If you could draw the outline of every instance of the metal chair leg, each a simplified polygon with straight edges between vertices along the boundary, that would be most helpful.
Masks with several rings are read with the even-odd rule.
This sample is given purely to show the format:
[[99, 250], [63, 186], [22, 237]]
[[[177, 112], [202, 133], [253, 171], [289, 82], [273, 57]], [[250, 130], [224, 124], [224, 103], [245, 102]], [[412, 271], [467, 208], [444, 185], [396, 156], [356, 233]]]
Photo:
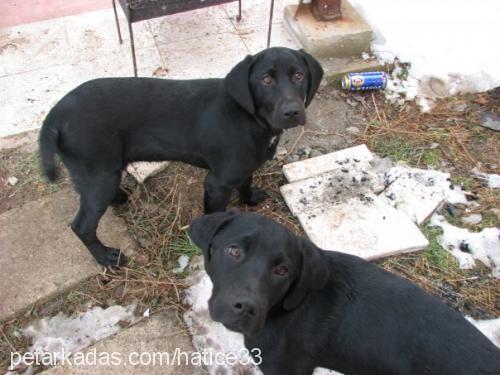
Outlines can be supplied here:
[[128, 20], [129, 34], [130, 35], [131, 51], [132, 55], [134, 72], [134, 76], [137, 77], [137, 67], [135, 51], [134, 39], [132, 27], [132, 23], [129, 21]]
[[238, 6], [239, 12], [237, 17], [236, 18], [236, 19], [238, 22], [241, 21], [242, 17], [242, 0], [239, 0], [238, 2]]
[[115, 18], [117, 30], [119, 41], [121, 45], [123, 42], [122, 38], [121, 33], [118, 16], [117, 13], [115, 0], [112, 0], [112, 2]]
[[267, 48], [271, 47], [270, 46], [271, 36], [272, 28], [272, 24], [274, 8], [274, 0], [271, 0], [270, 12], [268, 29], [267, 44]]

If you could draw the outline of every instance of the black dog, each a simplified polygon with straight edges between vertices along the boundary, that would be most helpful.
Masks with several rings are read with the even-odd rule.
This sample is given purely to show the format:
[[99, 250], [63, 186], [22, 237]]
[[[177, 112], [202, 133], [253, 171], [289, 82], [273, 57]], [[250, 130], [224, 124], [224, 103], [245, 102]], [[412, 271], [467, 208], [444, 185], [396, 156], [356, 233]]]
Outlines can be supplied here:
[[338, 252], [321, 250], [305, 239], [294, 235], [285, 228], [272, 220], [255, 214], [242, 214], [229, 211], [204, 216], [195, 220], [190, 227], [190, 237], [204, 252], [205, 268], [213, 283], [212, 295], [209, 301], [209, 310], [212, 318], [230, 329], [244, 334], [246, 348], [260, 348], [263, 361], [260, 367], [265, 374], [294, 375], [311, 374], [316, 367], [329, 368], [346, 374], [415, 375], [447, 375], [500, 374], [500, 350], [461, 315], [411, 283], [360, 258]]
[[324, 71], [318, 62], [303, 50], [297, 51], [285, 48], [271, 48], [246, 58], [232, 69], [225, 79], [171, 80], [144, 78], [112, 78], [89, 81], [70, 92], [50, 111], [41, 129], [40, 144], [43, 170], [50, 180], [57, 178], [54, 160], [55, 153], [59, 154], [69, 173], [80, 196], [80, 209], [71, 227], [101, 265], [107, 266], [126, 263], [119, 250], [103, 246], [95, 234], [98, 222], [110, 203], [123, 203], [127, 197], [120, 185], [122, 171], [130, 162], [172, 160], [181, 161], [210, 170], [204, 182], [204, 213], [224, 211], [234, 188], [238, 190], [241, 202], [250, 205], [256, 205], [266, 197], [265, 191], [251, 188], [253, 172], [274, 156], [279, 137], [284, 129], [305, 124], [305, 108], [309, 105], [319, 86]]

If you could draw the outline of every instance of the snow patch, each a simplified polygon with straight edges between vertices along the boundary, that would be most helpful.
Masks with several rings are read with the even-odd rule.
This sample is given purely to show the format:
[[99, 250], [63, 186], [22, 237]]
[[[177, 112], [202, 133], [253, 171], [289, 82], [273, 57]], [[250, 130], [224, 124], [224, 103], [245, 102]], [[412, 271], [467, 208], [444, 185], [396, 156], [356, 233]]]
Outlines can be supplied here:
[[500, 2], [496, 0], [484, 0], [472, 3], [449, 0], [436, 1], [430, 0], [415, 1], [411, 0], [350, 0], [353, 6], [359, 11], [374, 30], [375, 37], [372, 43], [372, 51], [382, 63], [393, 62], [397, 56], [399, 61], [411, 63], [407, 81], [396, 80], [388, 83], [387, 92], [392, 92], [394, 97], [401, 92], [409, 101], [415, 98], [424, 110], [430, 109], [434, 98], [465, 92], [481, 92], [500, 86], [500, 49], [494, 47], [495, 35], [500, 35]]
[[472, 174], [478, 178], [484, 180], [489, 188], [500, 188], [500, 175], [496, 174], [489, 174], [481, 172], [476, 166], [472, 170]]
[[189, 262], [189, 257], [186, 255], [181, 255], [178, 259], [178, 268], [177, 266], [174, 270], [173, 268], [173, 273], [180, 273], [184, 271], [184, 270], [187, 266]]
[[470, 232], [466, 229], [454, 226], [447, 222], [442, 215], [436, 214], [431, 217], [430, 225], [439, 227], [444, 231], [438, 240], [441, 246], [451, 252], [451, 254], [457, 258], [460, 268], [467, 269], [472, 269], [475, 265], [475, 259], [479, 260], [487, 266], [491, 267], [493, 276], [500, 279], [500, 229], [496, 228], [485, 228], [480, 232], [476, 233]]
[[[41, 355], [45, 353], [49, 353], [55, 361], [59, 361], [70, 354], [81, 350], [95, 343], [116, 333], [120, 330], [119, 322], [123, 321], [131, 323], [135, 322], [134, 311], [136, 307], [136, 302], [127, 306], [114, 305], [104, 309], [100, 307], [95, 307], [85, 312], [80, 313], [70, 317], [60, 313], [53, 317], [48, 318], [44, 318], [30, 325], [22, 331], [23, 335], [34, 340], [29, 352]], [[16, 364], [12, 364], [14, 368]]]

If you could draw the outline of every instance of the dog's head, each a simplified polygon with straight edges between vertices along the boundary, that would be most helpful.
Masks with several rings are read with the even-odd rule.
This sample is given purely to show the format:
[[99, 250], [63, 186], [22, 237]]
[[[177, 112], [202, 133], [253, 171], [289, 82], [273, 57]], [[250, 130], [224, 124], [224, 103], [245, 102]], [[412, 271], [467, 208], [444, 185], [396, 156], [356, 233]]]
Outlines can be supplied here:
[[225, 87], [230, 96], [249, 113], [266, 120], [274, 130], [278, 131], [300, 125], [304, 125], [306, 121], [305, 108], [309, 106], [318, 88], [323, 75], [323, 70], [317, 60], [303, 50], [294, 50], [282, 47], [274, 47], [262, 51], [256, 55], [248, 56], [231, 70], [225, 79]]
[[204, 215], [192, 222], [189, 230], [190, 236], [194, 243], [203, 250], [205, 267], [213, 283], [212, 295], [209, 301], [209, 309], [212, 319], [221, 322], [229, 329], [252, 336], [258, 333], [264, 326], [269, 310], [273, 308], [282, 308], [286, 310], [292, 310], [299, 306], [309, 291], [323, 288], [328, 280], [329, 272], [320, 252], [310, 241], [296, 236], [279, 224], [268, 218], [254, 214], [241, 214], [233, 211]]

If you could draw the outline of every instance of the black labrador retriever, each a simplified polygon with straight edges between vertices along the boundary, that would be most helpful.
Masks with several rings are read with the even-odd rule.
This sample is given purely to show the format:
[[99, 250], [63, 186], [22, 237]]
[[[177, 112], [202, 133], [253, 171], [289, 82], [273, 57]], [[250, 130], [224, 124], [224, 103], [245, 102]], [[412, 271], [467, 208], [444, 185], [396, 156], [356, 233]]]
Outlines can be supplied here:
[[126, 202], [127, 194], [120, 188], [121, 172], [130, 162], [172, 160], [184, 162], [210, 170], [204, 182], [204, 213], [224, 211], [233, 189], [237, 189], [242, 203], [254, 206], [266, 198], [265, 192], [251, 187], [253, 173], [266, 161], [273, 157], [281, 134], [284, 129], [306, 124], [305, 109], [311, 102], [322, 79], [323, 71], [319, 63], [305, 51], [275, 47], [247, 57], [233, 68], [224, 79], [174, 80], [146, 78], [109, 78], [92, 80], [81, 85], [62, 98], [48, 114], [41, 129], [40, 146], [43, 169], [49, 180], [56, 180], [57, 174], [54, 159], [57, 153], [67, 168], [80, 198], [80, 208], [71, 227], [101, 265], [110, 266], [127, 262], [119, 250], [104, 246], [97, 237], [96, 232], [99, 221], [109, 204]]
[[319, 249], [308, 240], [294, 235], [281, 225], [263, 216], [227, 211], [203, 216], [192, 223], [189, 232], [191, 239], [203, 250], [205, 267], [213, 283], [213, 289], [209, 304], [210, 316], [231, 330], [243, 333], [247, 349], [260, 348], [262, 361], [260, 368], [267, 375], [310, 375], [316, 367], [329, 368], [346, 374], [413, 375], [447, 375], [500, 374], [500, 350], [467, 320], [439, 300], [407, 281], [355, 256]]

